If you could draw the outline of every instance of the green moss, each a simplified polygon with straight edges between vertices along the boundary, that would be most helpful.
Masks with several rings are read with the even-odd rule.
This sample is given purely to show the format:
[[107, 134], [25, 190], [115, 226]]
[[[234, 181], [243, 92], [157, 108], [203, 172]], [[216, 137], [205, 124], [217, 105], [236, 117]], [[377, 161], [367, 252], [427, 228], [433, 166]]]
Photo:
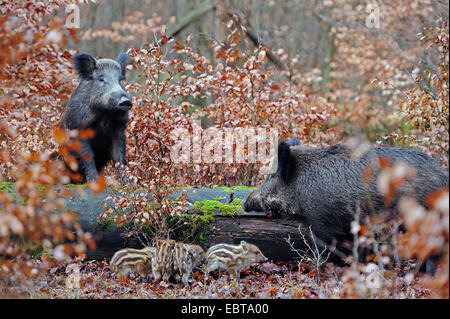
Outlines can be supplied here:
[[193, 208], [194, 211], [199, 212], [206, 214], [214, 214], [218, 208], [222, 205], [222, 203], [216, 200], [201, 200], [203, 201], [198, 201], [194, 203]]
[[33, 259], [37, 259], [43, 257], [43, 256], [47, 256], [53, 258], [54, 258], [54, 256], [44, 250], [43, 246], [33, 244], [32, 247], [28, 248], [25, 250], [28, 255]]
[[179, 241], [196, 244], [202, 246], [205, 250], [209, 245], [209, 238], [211, 231], [211, 224], [214, 220], [213, 214], [204, 214], [200, 213], [198, 214], [192, 214], [172, 217], [169, 221], [169, 227], [175, 230], [174, 233], [174, 239]]
[[78, 187], [86, 189], [88, 188], [88, 185], [86, 184], [67, 184], [66, 187], [70, 188], [74, 188]]
[[106, 217], [101, 219], [101, 221], [99, 223], [100, 226], [106, 228], [113, 228], [117, 227], [116, 221], [115, 221], [113, 217], [109, 216]]
[[11, 196], [13, 201], [15, 202], [16, 200], [16, 194], [14, 188], [14, 183], [10, 182], [4, 182], [0, 183], [0, 191], [8, 192]]
[[235, 198], [231, 203], [231, 204], [236, 205], [241, 205], [241, 204], [243, 200], [239, 198]]
[[14, 192], [14, 183], [10, 182], [4, 182], [0, 183], [0, 191], [6, 191], [10, 193], [11, 194], [15, 193]]
[[238, 186], [232, 187], [232, 189], [237, 190], [254, 190], [257, 188], [255, 187], [250, 186], [246, 186], [240, 185], [242, 186]]
[[228, 193], [233, 193], [237, 190], [254, 190], [257, 188], [255, 187], [247, 186], [240, 185], [240, 186], [227, 187], [223, 186], [215, 188], [217, 189], [222, 189], [224, 193], [230, 194]]
[[[0, 191], [4, 191], [9, 193], [11, 196], [13, 201], [16, 202], [17, 202], [17, 195], [14, 188], [15, 184], [12, 182], [3, 182], [1, 183], [0, 184]], [[33, 185], [37, 186], [38, 190], [42, 193], [45, 191], [46, 187], [45, 185], [35, 184]], [[20, 205], [21, 205], [25, 206], [27, 203], [27, 199], [26, 197], [22, 197], [21, 199], [20, 197]]]

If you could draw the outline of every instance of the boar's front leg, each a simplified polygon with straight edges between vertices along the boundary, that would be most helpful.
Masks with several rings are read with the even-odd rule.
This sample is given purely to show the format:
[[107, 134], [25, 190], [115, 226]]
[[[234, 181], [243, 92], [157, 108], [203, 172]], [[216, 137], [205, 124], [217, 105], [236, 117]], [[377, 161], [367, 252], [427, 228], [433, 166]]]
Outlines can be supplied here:
[[120, 134], [117, 138], [113, 140], [113, 151], [112, 158], [115, 163], [119, 163], [120, 164], [117, 168], [118, 173], [121, 180], [122, 184], [129, 184], [129, 180], [127, 175], [124, 169], [124, 167], [126, 164], [126, 151], [125, 147], [126, 143], [125, 134]]
[[79, 153], [78, 159], [79, 163], [80, 163], [87, 182], [94, 181], [98, 180], [98, 173], [96, 168], [95, 163], [94, 153], [88, 141], [84, 140], [81, 141], [82, 151], [80, 155]]

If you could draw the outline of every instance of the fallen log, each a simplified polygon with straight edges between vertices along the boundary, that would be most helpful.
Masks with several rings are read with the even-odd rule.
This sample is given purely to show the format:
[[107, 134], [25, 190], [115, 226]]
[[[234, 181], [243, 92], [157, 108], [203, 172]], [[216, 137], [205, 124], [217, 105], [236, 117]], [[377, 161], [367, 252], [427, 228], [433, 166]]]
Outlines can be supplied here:
[[[280, 261], [289, 261], [294, 259], [299, 256], [292, 251], [286, 240], [289, 235], [296, 248], [303, 248], [302, 239], [298, 231], [298, 221], [291, 219], [268, 219], [264, 216], [216, 216], [214, 221], [211, 224], [211, 230], [208, 241], [202, 245], [205, 250], [209, 247], [220, 243], [239, 244], [241, 240], [257, 245], [269, 260]], [[99, 227], [92, 232], [97, 243], [97, 249], [88, 251], [87, 256], [89, 260], [96, 260], [109, 259], [118, 250], [126, 247], [131, 248], [142, 248], [143, 245], [135, 237], [128, 237], [128, 233], [116, 229], [104, 228]]]
[[[287, 261], [294, 259], [297, 255], [290, 248], [285, 239], [289, 235], [292, 241], [296, 243], [297, 248], [303, 242], [298, 229], [299, 221], [293, 218], [268, 219], [264, 213], [252, 212], [247, 213], [241, 212], [226, 216], [218, 210], [214, 214], [214, 219], [209, 225], [209, 238], [201, 244], [204, 249], [219, 243], [239, 244], [242, 239], [258, 246], [270, 260]], [[102, 203], [106, 197], [111, 195], [115, 192], [110, 191], [94, 196], [88, 189], [84, 189], [80, 192], [74, 192], [76, 195], [69, 199], [66, 208], [78, 213], [80, 224], [84, 231], [91, 232], [98, 246], [95, 250], [87, 252], [87, 260], [94, 260], [109, 259], [118, 250], [126, 247], [135, 248], [141, 248], [143, 244], [133, 237], [129, 237], [127, 232], [119, 228], [114, 224], [104, 224], [97, 221], [98, 217], [105, 212]], [[243, 202], [254, 188], [242, 187], [228, 188], [222, 187], [211, 189], [197, 189], [191, 188], [178, 190], [172, 197], [176, 198], [184, 194], [188, 196], [187, 201], [194, 206], [196, 202], [215, 202], [226, 203], [233, 199], [239, 199]], [[194, 214], [191, 209], [187, 214]]]
[[[239, 244], [243, 240], [257, 245], [270, 260], [283, 261], [288, 261], [298, 256], [291, 249], [285, 239], [289, 236], [296, 243], [296, 247], [301, 247], [302, 239], [298, 230], [299, 221], [293, 218], [268, 219], [264, 213], [254, 212], [245, 213], [240, 205], [242, 204], [254, 188], [244, 187], [220, 187], [210, 189], [186, 188], [178, 189], [171, 195], [171, 199], [176, 199], [182, 196], [186, 195], [191, 207], [184, 216], [195, 214], [199, 217], [207, 211], [214, 218], [208, 218], [208, 223], [201, 227], [207, 228], [202, 236], [202, 242], [195, 242], [202, 245], [205, 250], [213, 245], [221, 243]], [[80, 225], [84, 231], [92, 234], [96, 244], [96, 249], [87, 251], [86, 256], [88, 260], [96, 260], [109, 259], [116, 251], [126, 247], [133, 248], [141, 248], [144, 244], [134, 237], [130, 237], [125, 229], [119, 227], [113, 222], [99, 222], [99, 216], [103, 215], [105, 209], [102, 205], [109, 196], [113, 196], [117, 191], [109, 189], [102, 193], [95, 195], [85, 186], [68, 186], [68, 188], [73, 188], [72, 196], [68, 197], [64, 210], [68, 210], [77, 214]], [[9, 186], [9, 191], [14, 192], [14, 184]], [[176, 240], [185, 241], [182, 234]], [[135, 190], [134, 192], [146, 192], [146, 190]]]
[[299, 223], [298, 219], [290, 218], [268, 219], [265, 214], [253, 214], [249, 215], [240, 215], [233, 217], [217, 216], [213, 223], [209, 241], [210, 246], [220, 243], [238, 244], [242, 239], [258, 246], [264, 254], [269, 260], [280, 261], [289, 261], [299, 257], [291, 248], [286, 241], [289, 235], [291, 242], [295, 243], [296, 248], [303, 248], [303, 241], [298, 230]]

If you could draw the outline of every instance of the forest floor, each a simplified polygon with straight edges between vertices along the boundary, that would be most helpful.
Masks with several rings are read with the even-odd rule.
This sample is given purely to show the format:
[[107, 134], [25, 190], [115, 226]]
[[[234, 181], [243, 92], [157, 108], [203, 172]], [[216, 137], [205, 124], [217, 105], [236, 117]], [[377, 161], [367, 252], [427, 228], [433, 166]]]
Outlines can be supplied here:
[[52, 268], [46, 273], [40, 274], [32, 279], [28, 287], [20, 287], [10, 288], [2, 293], [3, 297], [28, 298], [75, 299], [83, 298], [94, 299], [100, 298], [123, 299], [166, 299], [209, 298], [220, 299], [261, 298], [265, 299], [272, 298], [297, 298], [428, 298], [431, 293], [420, 284], [420, 279], [408, 280], [405, 275], [408, 271], [408, 263], [404, 263], [401, 270], [385, 273], [386, 281], [395, 274], [395, 290], [391, 284], [390, 288], [361, 290], [349, 273], [349, 267], [340, 267], [328, 264], [324, 267], [318, 280], [314, 270], [299, 269], [295, 262], [285, 262], [254, 264], [241, 271], [241, 277], [239, 281], [234, 280], [226, 273], [212, 273], [208, 278], [203, 275], [202, 271], [196, 271], [186, 287], [183, 283], [163, 282], [155, 282], [151, 274], [146, 278], [131, 274], [126, 278], [117, 278], [110, 268], [108, 263], [103, 261], [83, 262], [78, 262], [70, 264], [61, 264]]

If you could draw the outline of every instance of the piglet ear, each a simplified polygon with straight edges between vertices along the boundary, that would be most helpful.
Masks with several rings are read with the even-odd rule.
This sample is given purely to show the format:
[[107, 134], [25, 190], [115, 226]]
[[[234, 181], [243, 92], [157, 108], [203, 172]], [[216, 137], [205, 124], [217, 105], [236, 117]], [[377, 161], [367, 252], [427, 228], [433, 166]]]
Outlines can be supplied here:
[[96, 60], [91, 56], [87, 54], [81, 53], [83, 54], [76, 54], [73, 58], [74, 68], [78, 74], [79, 74], [82, 79], [89, 79], [92, 75], [97, 66]]
[[241, 245], [243, 250], [243, 254], [246, 255], [248, 254], [248, 246], [246, 242], [245, 241], [241, 241]]
[[120, 64], [121, 68], [121, 75], [120, 80], [125, 80], [126, 76], [126, 68], [128, 57], [128, 55], [124, 53], [120, 53], [116, 59], [116, 61]]

